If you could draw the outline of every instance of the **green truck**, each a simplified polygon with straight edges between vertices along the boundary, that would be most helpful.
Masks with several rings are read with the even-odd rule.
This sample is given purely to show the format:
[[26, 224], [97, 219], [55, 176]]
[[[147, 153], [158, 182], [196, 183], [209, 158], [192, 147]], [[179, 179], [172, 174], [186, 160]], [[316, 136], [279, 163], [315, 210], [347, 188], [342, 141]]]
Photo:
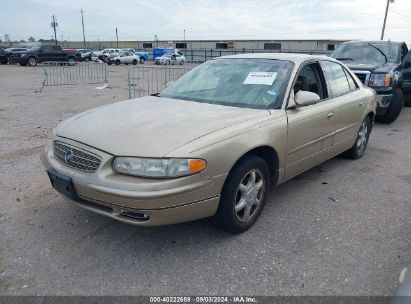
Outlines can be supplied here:
[[345, 63], [364, 84], [374, 89], [378, 96], [378, 102], [376, 120], [383, 123], [391, 123], [395, 121], [399, 115], [404, 105], [411, 106], [411, 55], [405, 42], [379, 41], [350, 41], [341, 44], [330, 56]]

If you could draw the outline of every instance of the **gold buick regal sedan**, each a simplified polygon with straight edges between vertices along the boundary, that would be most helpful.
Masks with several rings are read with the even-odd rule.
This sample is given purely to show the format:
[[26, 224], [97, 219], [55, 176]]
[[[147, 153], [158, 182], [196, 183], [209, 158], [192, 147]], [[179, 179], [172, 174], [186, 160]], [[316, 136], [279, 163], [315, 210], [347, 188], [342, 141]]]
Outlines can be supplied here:
[[365, 152], [375, 116], [376, 96], [374, 91], [363, 86], [353, 73], [338, 61], [328, 57], [297, 54], [245, 54], [218, 58], [199, 65], [158, 94], [99, 107], [77, 115], [63, 122], [54, 129], [53, 140], [41, 156], [53, 187], [69, 201], [82, 207], [127, 223], [143, 226], [152, 226], [184, 222], [212, 216], [215, 224], [235, 233], [243, 232], [255, 223], [261, 212], [271, 188], [343, 152], [353, 159], [361, 158]]

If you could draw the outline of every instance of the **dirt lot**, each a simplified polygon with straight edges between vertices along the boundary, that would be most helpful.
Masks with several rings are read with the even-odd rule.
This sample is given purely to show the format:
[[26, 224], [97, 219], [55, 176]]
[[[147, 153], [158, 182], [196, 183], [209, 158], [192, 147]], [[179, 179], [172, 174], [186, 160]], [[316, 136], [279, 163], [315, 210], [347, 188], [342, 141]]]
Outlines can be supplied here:
[[411, 108], [405, 108], [398, 121], [391, 125], [376, 125], [371, 137], [366, 157], [357, 161], [335, 158], [278, 187], [270, 196], [262, 216], [252, 229], [241, 235], [233, 236], [217, 230], [206, 220], [165, 227], [143, 228], [126, 225], [68, 204], [52, 189], [39, 159], [39, 153], [48, 142], [53, 128], [61, 121], [77, 113], [96, 106], [127, 99], [127, 68], [123, 66], [109, 66], [109, 87], [103, 90], [96, 90], [95, 86], [51, 87], [38, 94], [42, 78], [42, 67], [28, 68], [16, 66], [0, 66], [0, 294], [5, 295], [142, 295], [164, 294], [171, 295], [221, 294], [280, 295], [390, 295], [396, 292], [399, 271], [411, 261]]

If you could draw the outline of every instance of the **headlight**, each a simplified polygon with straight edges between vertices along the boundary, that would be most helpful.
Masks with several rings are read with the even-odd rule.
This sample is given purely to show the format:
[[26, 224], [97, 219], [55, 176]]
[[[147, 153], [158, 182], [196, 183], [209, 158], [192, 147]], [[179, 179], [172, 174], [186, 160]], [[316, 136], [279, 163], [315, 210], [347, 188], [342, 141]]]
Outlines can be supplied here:
[[391, 75], [389, 74], [371, 74], [371, 76], [369, 82], [369, 86], [372, 87], [387, 87], [390, 85], [391, 79]]
[[206, 161], [202, 159], [182, 159], [174, 158], [170, 159], [154, 158], [146, 158], [124, 157], [116, 157], [113, 163], [113, 168], [116, 173], [145, 177], [160, 178], [167, 178], [187, 176], [193, 174], [200, 172], [206, 168]]

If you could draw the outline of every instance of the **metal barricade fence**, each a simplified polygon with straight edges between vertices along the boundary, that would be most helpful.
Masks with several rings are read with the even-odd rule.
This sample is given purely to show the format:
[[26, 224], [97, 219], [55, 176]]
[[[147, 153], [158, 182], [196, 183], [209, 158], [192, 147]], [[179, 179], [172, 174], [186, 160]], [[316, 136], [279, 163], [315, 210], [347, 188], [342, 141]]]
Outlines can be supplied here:
[[159, 93], [165, 88], [167, 83], [177, 80], [179, 78], [187, 72], [192, 69], [188, 67], [181, 67], [143, 66], [133, 66], [129, 68], [128, 74], [128, 78], [129, 98], [144, 96]]
[[40, 93], [45, 86], [59, 86], [68, 85], [91, 84], [100, 84], [107, 83], [107, 65], [103, 63], [87, 62], [89, 63], [78, 63], [71, 65], [67, 62], [53, 61], [43, 63], [43, 68], [45, 75], [40, 91]]

